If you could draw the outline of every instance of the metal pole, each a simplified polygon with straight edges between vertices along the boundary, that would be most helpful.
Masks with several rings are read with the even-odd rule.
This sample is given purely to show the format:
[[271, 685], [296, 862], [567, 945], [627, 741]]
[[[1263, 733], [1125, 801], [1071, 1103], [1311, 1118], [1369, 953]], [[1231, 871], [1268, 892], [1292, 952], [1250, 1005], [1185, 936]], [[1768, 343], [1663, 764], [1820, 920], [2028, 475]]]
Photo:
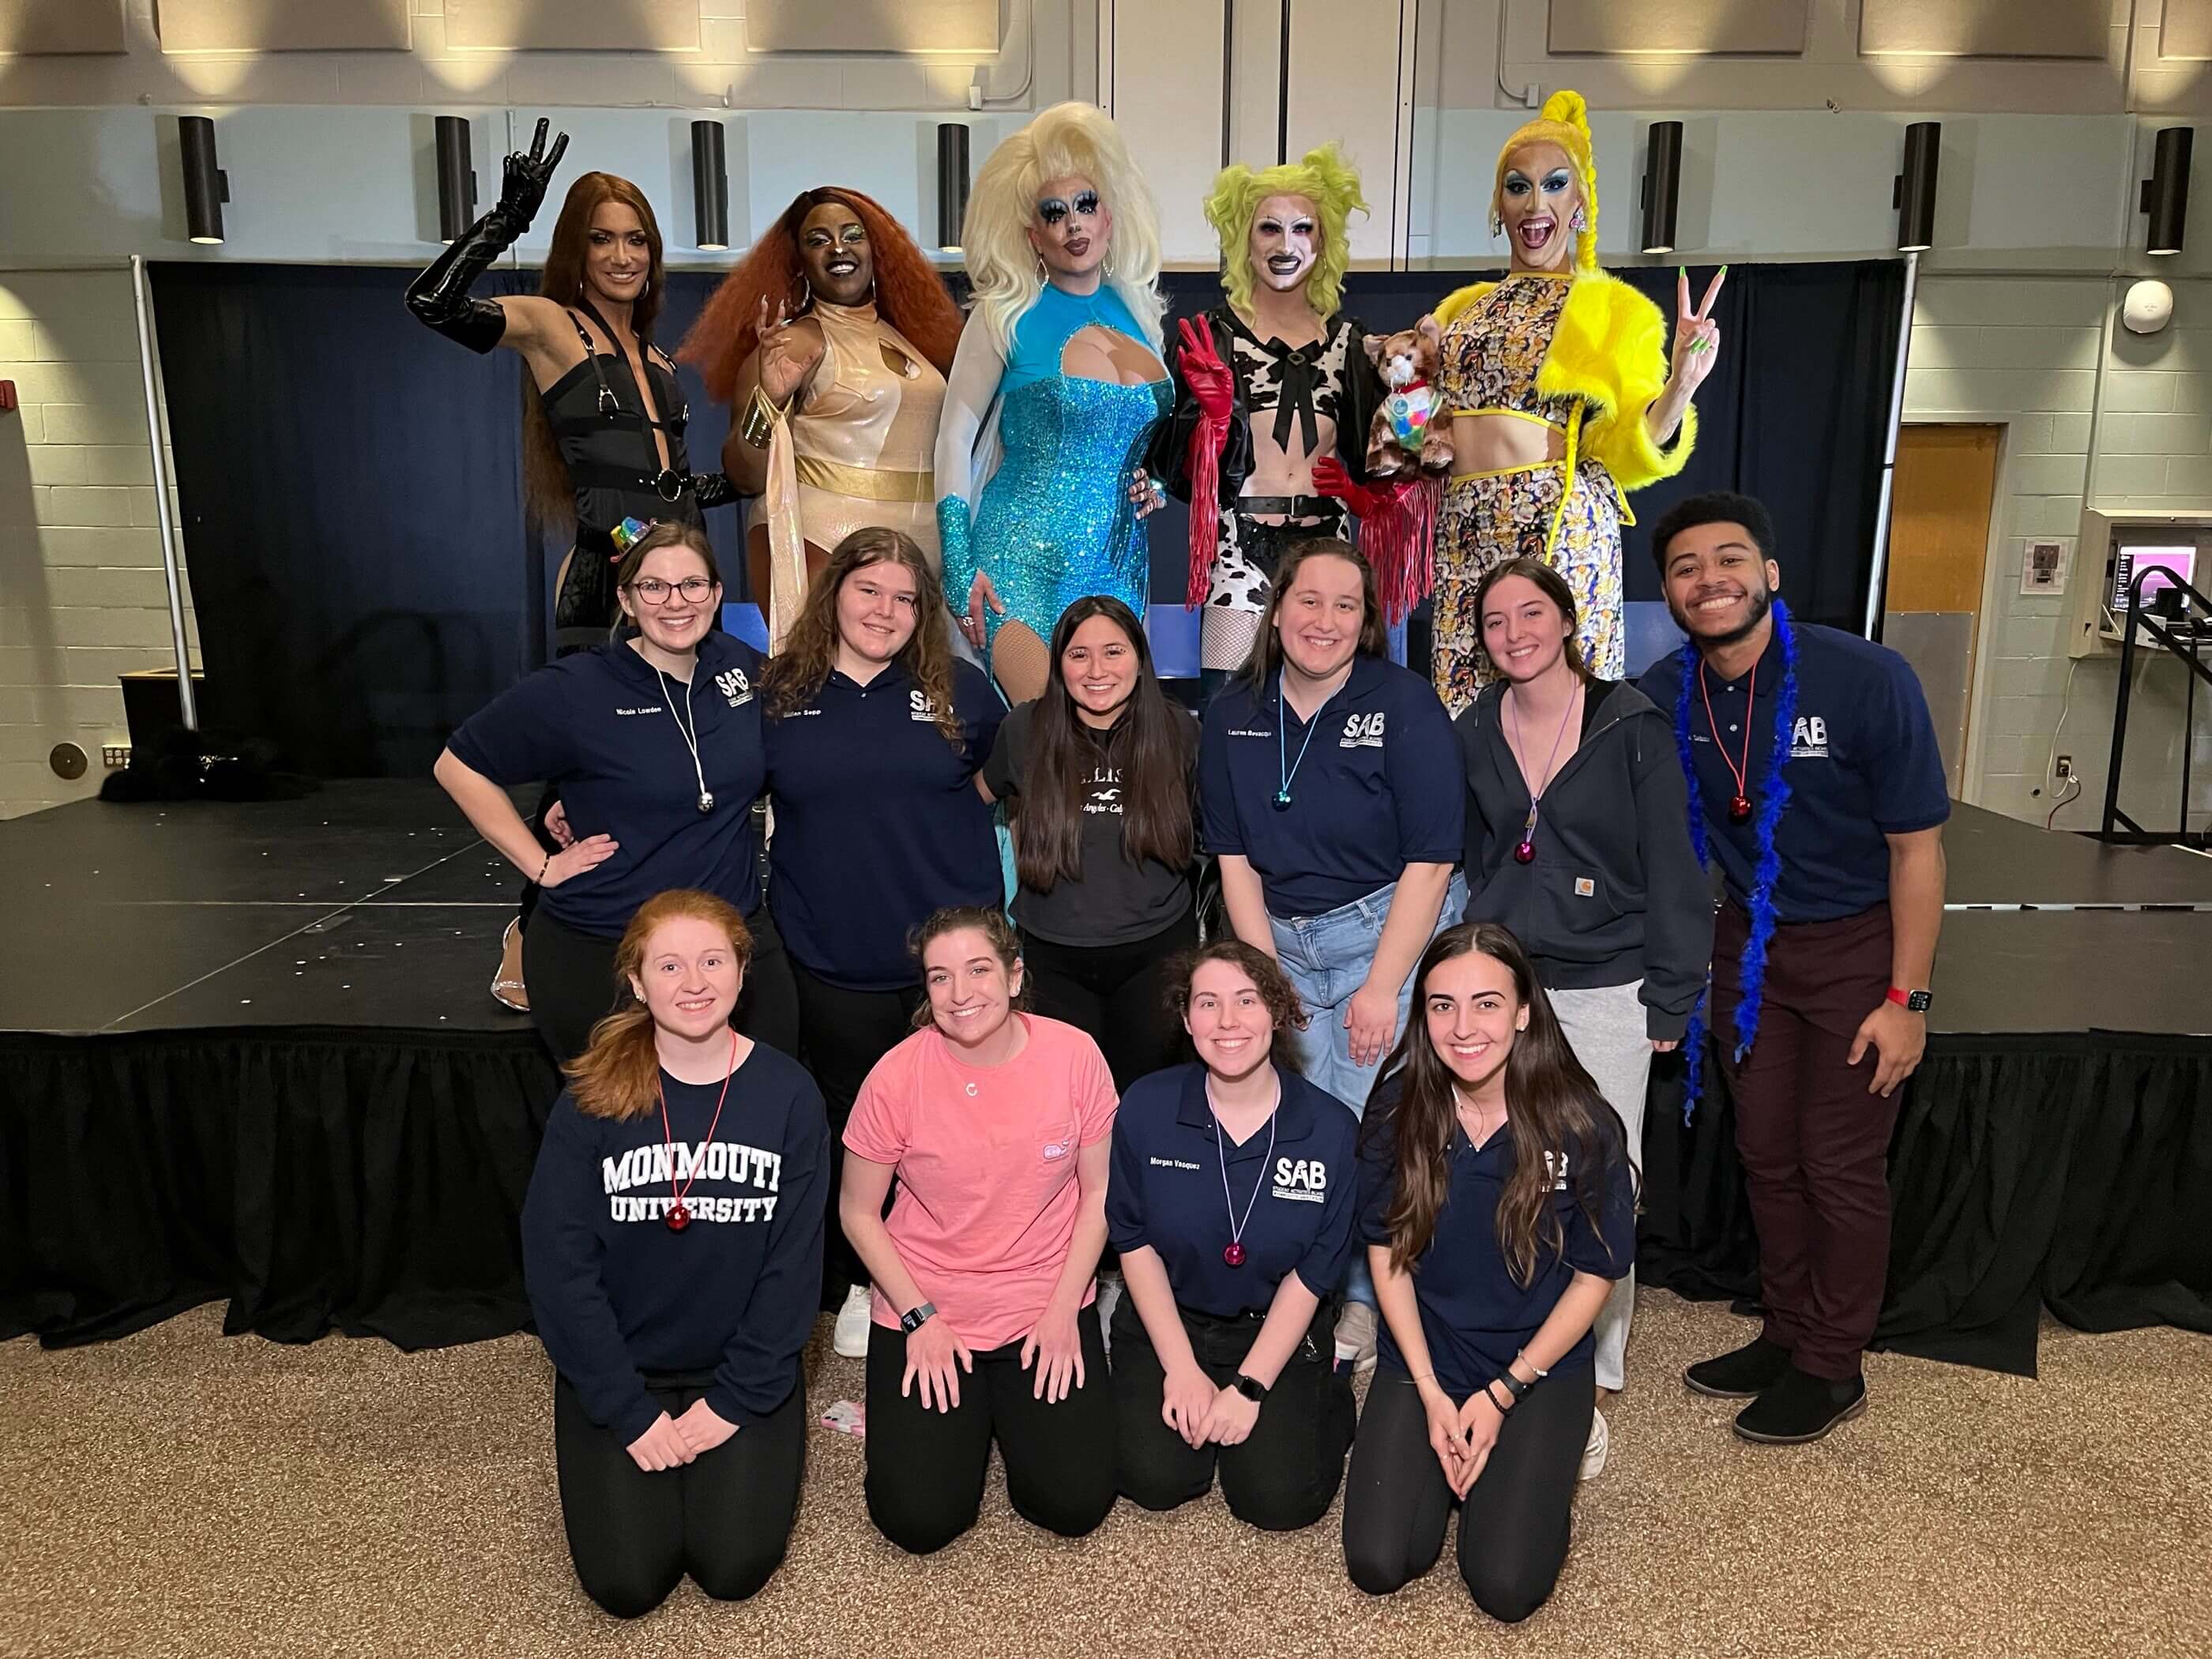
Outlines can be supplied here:
[[1895, 463], [1902, 419], [1919, 258], [1917, 252], [1906, 253], [1899, 339], [1895, 359], [1881, 480], [1869, 583], [1863, 634], [1869, 640], [1877, 637], [1884, 599]]
[[152, 345], [150, 316], [143, 256], [134, 254], [130, 258], [139, 358], [147, 416], [158, 526], [166, 583], [173, 648], [177, 667], [180, 718], [185, 729], [196, 732], [199, 727], [191, 671], [184, 613], [182, 585], [176, 550], [176, 532], [171, 512], [169, 472], [162, 437], [162, 422]]

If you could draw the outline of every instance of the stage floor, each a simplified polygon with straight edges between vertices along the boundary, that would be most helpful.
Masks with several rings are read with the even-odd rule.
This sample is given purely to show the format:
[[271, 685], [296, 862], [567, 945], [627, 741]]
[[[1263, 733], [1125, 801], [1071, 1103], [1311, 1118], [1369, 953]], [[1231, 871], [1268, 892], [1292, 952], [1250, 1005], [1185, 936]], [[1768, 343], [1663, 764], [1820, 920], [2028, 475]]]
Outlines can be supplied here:
[[[410, 1030], [526, 1031], [527, 1019], [501, 1009], [487, 994], [498, 937], [513, 909], [520, 881], [428, 780], [334, 782], [301, 800], [237, 804], [75, 804], [0, 823], [0, 863], [14, 891], [10, 947], [0, 966], [0, 1030], [73, 1034], [309, 1025]], [[2111, 1030], [2212, 1033], [2212, 993], [2193, 966], [2212, 961], [2212, 860], [2169, 848], [2110, 848], [1961, 805], [1947, 832], [1951, 885], [1930, 1029], [1942, 1033]]]

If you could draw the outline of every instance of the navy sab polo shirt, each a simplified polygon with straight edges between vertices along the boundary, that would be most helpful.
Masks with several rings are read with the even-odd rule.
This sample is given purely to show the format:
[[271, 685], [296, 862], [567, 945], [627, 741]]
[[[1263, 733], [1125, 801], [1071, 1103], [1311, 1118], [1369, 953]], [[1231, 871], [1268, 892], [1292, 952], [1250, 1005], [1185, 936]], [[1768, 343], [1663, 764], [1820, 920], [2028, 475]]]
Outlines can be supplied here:
[[[1921, 686], [1911, 665], [1895, 651], [1838, 629], [1796, 623], [1798, 689], [1786, 775], [1791, 793], [1774, 835], [1782, 865], [1773, 893], [1778, 920], [1787, 922], [1829, 921], [1864, 912], [1889, 897], [1889, 849], [1885, 837], [1942, 825], [1951, 811], [1945, 769]], [[1747, 906], [1757, 877], [1759, 807], [1764, 800], [1774, 738], [1775, 701], [1784, 677], [1778, 641], [1771, 640], [1753, 672], [1725, 683], [1709, 669], [1689, 684], [1690, 744], [1702, 795], [1708, 837], [1733, 901]], [[1639, 686], [1671, 720], [1682, 682], [1679, 653], [1669, 653], [1647, 672]], [[1742, 767], [1747, 734], [1751, 745], [1747, 793], [1755, 806], [1750, 822], [1729, 823], [1726, 808], [1737, 787], [1729, 760]]]
[[901, 662], [889, 664], [865, 687], [835, 670], [809, 703], [764, 723], [768, 780], [775, 819], [770, 849], [772, 910], [787, 952], [806, 971], [836, 986], [859, 991], [896, 990], [918, 984], [920, 975], [906, 948], [908, 931], [940, 907], [1003, 905], [1004, 890], [993, 811], [976, 793], [972, 777], [991, 750], [1006, 706], [987, 677], [970, 663], [952, 661], [951, 690], [963, 741], [956, 750], [936, 725], [934, 708]]
[[[1200, 765], [1201, 812], [1206, 851], [1246, 857], [1261, 876], [1267, 910], [1280, 918], [1319, 916], [1392, 884], [1412, 862], [1457, 866], [1463, 854], [1464, 781], [1462, 757], [1448, 717], [1425, 678], [1382, 659], [1363, 656], [1309, 726], [1279, 700], [1280, 674], [1256, 690], [1241, 678], [1222, 689], [1205, 714]], [[1279, 811], [1273, 803], [1287, 772], [1291, 804]]]
[[[615, 854], [598, 866], [541, 892], [540, 907], [561, 925], [597, 939], [618, 939], [640, 904], [665, 890], [691, 887], [714, 893], [750, 916], [761, 902], [758, 848], [751, 807], [763, 791], [764, 775], [761, 708], [756, 690], [763, 659], [751, 647], [717, 630], [702, 637], [690, 685], [659, 673], [625, 641], [565, 657], [525, 677], [455, 731], [447, 747], [471, 769], [503, 787], [542, 781], [557, 786], [569, 824], [578, 840], [605, 833], [619, 844]], [[715, 803], [708, 813], [697, 811], [701, 775]], [[696, 723], [698, 771], [680, 721]]]
[[[1549, 1253], [1539, 1243], [1535, 1270], [1526, 1287], [1515, 1279], [1498, 1237], [1497, 1208], [1516, 1162], [1510, 1127], [1501, 1127], [1478, 1150], [1455, 1121], [1445, 1198], [1429, 1247], [1413, 1265], [1412, 1277], [1421, 1325], [1439, 1386], [1458, 1401], [1504, 1370], [1540, 1328], [1578, 1271], [1618, 1280], [1633, 1266], [1635, 1225], [1632, 1176], [1616, 1118], [1603, 1112], [1598, 1127], [1608, 1139], [1606, 1169], [1593, 1195], [1595, 1224], [1583, 1208], [1571, 1150], [1553, 1182], [1553, 1206], [1565, 1247]], [[1382, 1085], [1369, 1108], [1361, 1146], [1361, 1237], [1366, 1245], [1389, 1245], [1390, 1236], [1385, 1218], [1396, 1188], [1395, 1137], [1397, 1079]], [[1594, 1366], [1595, 1334], [1589, 1332], [1548, 1370], [1553, 1374]], [[1382, 1363], [1409, 1370], [1384, 1321], [1377, 1345]]]
[[[1358, 1206], [1357, 1121], [1349, 1106], [1293, 1073], [1277, 1067], [1282, 1090], [1272, 1143], [1265, 1125], [1240, 1146], [1220, 1136], [1206, 1095], [1206, 1068], [1194, 1062], [1158, 1072], [1133, 1082], [1116, 1114], [1106, 1206], [1109, 1239], [1118, 1252], [1149, 1246], [1159, 1254], [1179, 1306], [1220, 1318], [1266, 1312], [1285, 1275], [1292, 1272], [1319, 1297], [1332, 1295], [1343, 1281]], [[1222, 1254], [1232, 1237], [1231, 1204], [1243, 1224], [1243, 1262], [1231, 1268]]]

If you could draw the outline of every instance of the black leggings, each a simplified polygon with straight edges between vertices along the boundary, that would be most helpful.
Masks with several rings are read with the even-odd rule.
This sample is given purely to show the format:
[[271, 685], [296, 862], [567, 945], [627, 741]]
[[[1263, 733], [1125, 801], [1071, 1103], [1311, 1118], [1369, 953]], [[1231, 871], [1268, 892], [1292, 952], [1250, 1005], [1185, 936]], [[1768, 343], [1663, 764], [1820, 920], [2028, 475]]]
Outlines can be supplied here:
[[1177, 952], [1199, 943], [1195, 913], [1188, 912], [1168, 928], [1145, 939], [1120, 945], [1072, 947], [1023, 933], [1023, 952], [1036, 1012], [1076, 1026], [1090, 1035], [1105, 1054], [1118, 1091], [1125, 1091], [1137, 1079], [1174, 1064], [1182, 1056], [1183, 1030], [1166, 1003], [1169, 963]]
[[[1232, 1515], [1253, 1527], [1285, 1532], [1310, 1526], [1324, 1514], [1340, 1485], [1355, 1417], [1349, 1367], [1339, 1373], [1333, 1364], [1335, 1305], [1324, 1299], [1313, 1323], [1265, 1398], [1251, 1434], [1238, 1445], [1191, 1448], [1163, 1419], [1164, 1370], [1128, 1294], [1122, 1295], [1113, 1315], [1112, 1380], [1115, 1404], [1117, 1475], [1121, 1493], [1148, 1510], [1166, 1510], [1205, 1495], [1218, 1470], [1224, 1498]], [[1232, 1382], [1264, 1321], [1259, 1313], [1231, 1319], [1178, 1309], [1199, 1366], [1218, 1388]]]
[[875, 1064], [912, 1030], [911, 1019], [923, 996], [918, 986], [893, 991], [861, 991], [842, 988], [818, 977], [793, 960], [791, 963], [803, 1056], [824, 1097], [830, 1130], [830, 1176], [828, 1226], [825, 1234], [823, 1308], [839, 1306], [850, 1285], [869, 1284], [872, 1278], [842, 1231], [838, 1209], [845, 1152], [842, 1139], [859, 1089]]
[[[614, 959], [619, 941], [580, 933], [542, 911], [533, 916], [524, 933], [524, 971], [532, 1023], [558, 1064], [584, 1053], [593, 1025], [625, 1000], [615, 981]], [[745, 919], [754, 940], [733, 1023], [744, 1035], [795, 1058], [799, 1042], [799, 1013], [789, 962], [765, 904]]]
[[[614, 1431], [592, 1423], [571, 1385], [556, 1376], [555, 1447], [563, 1522], [575, 1571], [584, 1590], [602, 1609], [619, 1618], [636, 1618], [659, 1605], [688, 1572], [708, 1596], [743, 1601], [761, 1589], [785, 1559], [803, 1479], [807, 1425], [804, 1383], [775, 1412], [686, 1465], [650, 1474], [639, 1468]], [[708, 1377], [647, 1381], [653, 1395], [673, 1420], [702, 1395]]]
[[1035, 1397], [1036, 1370], [1020, 1366], [1020, 1341], [975, 1353], [973, 1371], [959, 1374], [959, 1404], [948, 1412], [922, 1407], [919, 1386], [901, 1396], [907, 1338], [902, 1331], [873, 1325], [866, 1362], [866, 1499], [871, 1520], [887, 1539], [912, 1553], [927, 1554], [945, 1547], [972, 1527], [978, 1516], [993, 1439], [998, 1441], [1013, 1510], [1031, 1523], [1063, 1536], [1083, 1537], [1100, 1525], [1115, 1502], [1115, 1413], [1105, 1352], [1095, 1307], [1085, 1307], [1077, 1319], [1085, 1378], [1066, 1399], [1050, 1405]]
[[[1502, 1622], [1524, 1620], [1549, 1598], [1569, 1547], [1571, 1504], [1594, 1408], [1594, 1373], [1586, 1366], [1538, 1382], [1504, 1419], [1487, 1463], [1462, 1505], [1457, 1550], [1460, 1574], [1479, 1607]], [[1343, 1519], [1345, 1563], [1352, 1583], [1370, 1595], [1389, 1595], [1430, 1570], [1440, 1554], [1454, 1499], [1428, 1436], [1426, 1417], [1417, 1389], [1406, 1372], [1386, 1366], [1374, 1376], [1352, 1448]]]

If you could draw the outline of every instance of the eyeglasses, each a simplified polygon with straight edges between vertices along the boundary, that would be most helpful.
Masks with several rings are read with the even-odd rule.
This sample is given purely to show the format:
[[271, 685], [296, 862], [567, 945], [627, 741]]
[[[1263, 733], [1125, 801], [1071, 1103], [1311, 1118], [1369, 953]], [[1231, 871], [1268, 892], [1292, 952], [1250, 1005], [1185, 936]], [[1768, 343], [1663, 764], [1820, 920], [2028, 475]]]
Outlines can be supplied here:
[[702, 575], [684, 579], [680, 583], [672, 584], [656, 578], [641, 578], [630, 585], [630, 592], [646, 605], [659, 606], [668, 603], [672, 594], [679, 592], [685, 601], [694, 603], [703, 601], [712, 592], [715, 584], [710, 578]]

